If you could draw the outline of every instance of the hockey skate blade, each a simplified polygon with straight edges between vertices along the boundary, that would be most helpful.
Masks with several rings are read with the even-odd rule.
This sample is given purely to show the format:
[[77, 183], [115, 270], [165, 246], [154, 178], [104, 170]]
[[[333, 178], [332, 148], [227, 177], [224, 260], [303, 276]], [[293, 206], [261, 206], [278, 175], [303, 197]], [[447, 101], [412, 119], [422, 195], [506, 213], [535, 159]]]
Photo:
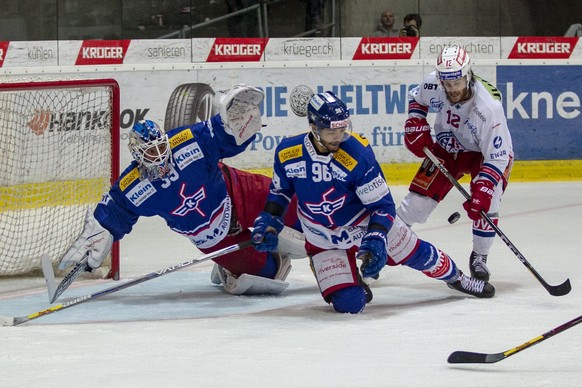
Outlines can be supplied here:
[[54, 271], [51, 260], [48, 254], [44, 254], [41, 259], [42, 269], [46, 284], [48, 293], [49, 303], [53, 303], [56, 290], [56, 283], [55, 278]]

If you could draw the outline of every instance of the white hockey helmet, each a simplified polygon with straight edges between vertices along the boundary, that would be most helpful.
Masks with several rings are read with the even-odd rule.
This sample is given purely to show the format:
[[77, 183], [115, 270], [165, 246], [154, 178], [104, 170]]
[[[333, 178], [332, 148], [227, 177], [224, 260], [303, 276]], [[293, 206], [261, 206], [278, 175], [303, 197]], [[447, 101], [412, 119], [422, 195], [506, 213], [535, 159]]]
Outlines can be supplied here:
[[455, 80], [466, 77], [468, 84], [472, 78], [471, 61], [469, 55], [463, 47], [459, 46], [448, 46], [443, 49], [437, 60], [436, 66], [437, 76], [440, 81]]
[[141, 176], [154, 180], [163, 178], [170, 171], [169, 167], [171, 152], [168, 136], [155, 122], [148, 120], [139, 120], [133, 127], [129, 134], [129, 149], [133, 158], [139, 163]]

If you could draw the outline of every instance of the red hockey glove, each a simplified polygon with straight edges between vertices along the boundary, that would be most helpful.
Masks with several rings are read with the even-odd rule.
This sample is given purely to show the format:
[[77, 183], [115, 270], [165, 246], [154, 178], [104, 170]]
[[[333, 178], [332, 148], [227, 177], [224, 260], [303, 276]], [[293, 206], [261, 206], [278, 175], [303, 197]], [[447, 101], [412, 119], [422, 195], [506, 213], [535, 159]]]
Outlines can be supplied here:
[[471, 184], [471, 199], [462, 204], [467, 213], [469, 218], [473, 220], [478, 220], [481, 218], [480, 211], [488, 212], [491, 204], [491, 200], [494, 192], [494, 186], [492, 182], [488, 180], [479, 180]]
[[423, 158], [425, 157], [423, 149], [425, 146], [430, 149], [435, 145], [431, 135], [431, 129], [426, 119], [422, 118], [409, 118], [405, 123], [405, 137], [404, 135], [405, 145], [408, 150], [418, 157]]

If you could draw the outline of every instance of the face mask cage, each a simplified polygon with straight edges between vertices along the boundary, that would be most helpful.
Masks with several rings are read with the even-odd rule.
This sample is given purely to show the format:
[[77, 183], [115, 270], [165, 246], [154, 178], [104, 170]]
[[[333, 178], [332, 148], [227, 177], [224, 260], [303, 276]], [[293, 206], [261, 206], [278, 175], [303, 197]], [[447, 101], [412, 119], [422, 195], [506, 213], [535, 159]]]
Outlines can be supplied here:
[[151, 180], [161, 179], [170, 171], [170, 162], [171, 150], [167, 134], [163, 134], [161, 137], [145, 142], [135, 134], [131, 132], [129, 146], [132, 156], [138, 163], [140, 167], [140, 172]]

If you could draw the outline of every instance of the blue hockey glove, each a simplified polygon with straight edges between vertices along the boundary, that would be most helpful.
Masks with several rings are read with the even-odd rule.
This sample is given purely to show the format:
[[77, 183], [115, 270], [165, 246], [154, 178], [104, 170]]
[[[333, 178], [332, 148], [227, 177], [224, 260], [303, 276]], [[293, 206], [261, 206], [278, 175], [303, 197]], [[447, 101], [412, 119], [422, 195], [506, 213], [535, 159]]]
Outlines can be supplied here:
[[259, 216], [255, 219], [253, 231], [251, 235], [251, 240], [256, 250], [263, 252], [276, 250], [278, 245], [278, 234], [284, 229], [284, 224], [282, 218], [264, 211], [259, 214]]
[[369, 230], [365, 235], [362, 240], [359, 250], [356, 255], [356, 258], [362, 260], [361, 271], [364, 278], [372, 277], [373, 278], [377, 277], [382, 268], [386, 265], [387, 259], [387, 239], [385, 231], [375, 230]]

